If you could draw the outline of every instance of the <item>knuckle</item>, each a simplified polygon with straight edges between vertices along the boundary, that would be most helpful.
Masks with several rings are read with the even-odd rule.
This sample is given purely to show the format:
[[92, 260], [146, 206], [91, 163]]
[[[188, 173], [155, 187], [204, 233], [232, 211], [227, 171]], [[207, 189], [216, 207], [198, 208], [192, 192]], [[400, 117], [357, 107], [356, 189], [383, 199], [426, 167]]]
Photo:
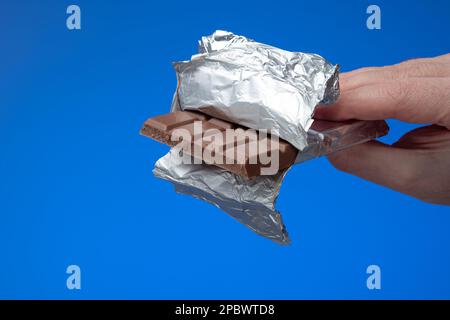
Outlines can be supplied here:
[[397, 80], [399, 81], [393, 81], [381, 87], [381, 91], [379, 94], [389, 100], [394, 107], [394, 112], [403, 104], [407, 102], [410, 96], [414, 91], [415, 86], [413, 81]]
[[400, 64], [398, 68], [402, 78], [407, 78], [413, 76], [420, 76], [425, 75], [430, 72], [429, 71], [430, 66], [426, 64], [428, 63], [423, 62], [417, 61], [413, 63], [412, 62], [408, 63]]
[[404, 68], [403, 68], [399, 65], [392, 65], [394, 66], [386, 67], [385, 66], [385, 71], [388, 76], [387, 77], [388, 79], [393, 80], [397, 80], [405, 77], [406, 75], [405, 71], [404, 73]]
[[425, 76], [431, 74], [438, 74], [443, 70], [439, 69], [442, 67], [437, 64], [432, 62], [420, 62], [413, 67], [415, 72], [418, 76]]
[[396, 65], [401, 66], [409, 66], [413, 64], [415, 64], [423, 60], [420, 58], [411, 58], [413, 59], [409, 59], [401, 62]]
[[392, 85], [387, 87], [386, 93], [392, 100], [396, 101], [400, 101], [404, 99], [404, 98], [408, 96], [410, 89], [408, 85], [403, 81], [397, 81], [392, 84]]

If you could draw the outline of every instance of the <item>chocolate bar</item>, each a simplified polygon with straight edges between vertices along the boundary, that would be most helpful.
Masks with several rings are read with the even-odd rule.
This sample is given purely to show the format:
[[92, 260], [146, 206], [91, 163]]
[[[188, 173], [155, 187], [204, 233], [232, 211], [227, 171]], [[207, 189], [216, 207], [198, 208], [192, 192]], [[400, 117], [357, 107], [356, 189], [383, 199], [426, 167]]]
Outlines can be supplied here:
[[[277, 138], [274, 143], [270, 134], [265, 135], [240, 125], [235, 124], [194, 111], [177, 111], [147, 119], [141, 129], [141, 134], [172, 147], [179, 146], [184, 142], [183, 152], [202, 163], [215, 165], [233, 173], [249, 178], [261, 175], [274, 175], [296, 163], [333, 152], [346, 147], [380, 137], [388, 133], [388, 127], [384, 121], [355, 121], [335, 122], [316, 120], [308, 132], [308, 147], [300, 152], [288, 142]], [[230, 140], [226, 129], [232, 129], [242, 135], [234, 135]], [[183, 137], [178, 134], [184, 132]]]
[[[212, 164], [239, 175], [249, 178], [263, 174], [275, 174], [280, 170], [288, 168], [295, 162], [298, 150], [284, 140], [278, 139], [278, 143], [273, 143], [270, 134], [264, 135], [254, 130], [219, 119], [210, 117], [201, 113], [192, 111], [177, 111], [148, 119], [144, 124], [141, 130], [141, 134], [173, 147], [179, 145], [180, 141], [172, 137], [177, 135], [175, 130], [185, 129], [189, 134], [192, 148], [182, 149], [195, 158], [199, 158], [208, 164]], [[201, 136], [196, 136], [194, 125], [196, 121], [201, 128]], [[230, 140], [226, 134], [226, 129], [233, 129], [236, 134]], [[212, 132], [222, 135], [221, 139], [207, 138]], [[272, 159], [277, 159], [277, 165], [273, 167]], [[196, 145], [199, 152], [195, 152]], [[251, 147], [253, 141], [255, 148]]]

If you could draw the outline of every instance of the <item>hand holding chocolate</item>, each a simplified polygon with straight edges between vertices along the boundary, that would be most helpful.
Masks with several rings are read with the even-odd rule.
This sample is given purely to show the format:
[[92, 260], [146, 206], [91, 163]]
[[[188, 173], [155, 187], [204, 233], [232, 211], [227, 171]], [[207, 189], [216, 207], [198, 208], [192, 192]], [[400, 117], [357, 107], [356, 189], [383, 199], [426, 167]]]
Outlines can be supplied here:
[[385, 121], [356, 121], [334, 122], [314, 120], [313, 115], [317, 105], [334, 103], [339, 95], [339, 66], [330, 63], [319, 55], [287, 51], [264, 44], [224, 31], [216, 31], [213, 35], [202, 38], [199, 42], [199, 52], [188, 61], [174, 63], [178, 81], [171, 108], [170, 113], [154, 116], [146, 121], [141, 128], [141, 134], [171, 146], [171, 151], [155, 163], [154, 175], [173, 183], [177, 192], [190, 195], [215, 205], [257, 233], [279, 243], [286, 244], [290, 241], [280, 213], [276, 211], [275, 204], [284, 176], [292, 165], [383, 136], [389, 131]]

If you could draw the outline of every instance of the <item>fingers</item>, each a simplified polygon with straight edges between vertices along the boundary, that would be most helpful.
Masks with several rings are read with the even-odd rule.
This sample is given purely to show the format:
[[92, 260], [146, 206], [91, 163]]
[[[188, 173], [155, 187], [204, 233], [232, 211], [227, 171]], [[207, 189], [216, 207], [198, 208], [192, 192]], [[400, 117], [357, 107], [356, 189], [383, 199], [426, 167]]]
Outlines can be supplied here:
[[413, 123], [437, 124], [450, 128], [450, 78], [406, 78], [397, 80], [389, 80], [378, 83], [364, 85], [350, 90], [343, 90], [339, 99], [336, 104], [328, 106], [319, 107], [314, 114], [315, 118], [338, 121], [351, 119], [372, 120], [387, 119], [392, 118]]
[[381, 83], [387, 81], [418, 77], [420, 78], [424, 77], [443, 78], [450, 77], [450, 64], [441, 62], [432, 62], [420, 61], [412, 63], [408, 61], [394, 66], [364, 69], [356, 73], [351, 72], [343, 75], [340, 83], [342, 90], [351, 90], [365, 85]]
[[341, 88], [344, 90], [349, 90], [360, 86], [377, 83], [388, 80], [392, 80], [415, 77], [450, 77], [450, 54], [446, 54], [438, 57], [431, 58], [411, 59], [392, 66], [378, 67], [371, 67], [358, 69], [351, 72], [340, 74], [340, 80]]
[[409, 132], [404, 135], [396, 142], [391, 146], [398, 148], [404, 148], [424, 151], [433, 150], [447, 150], [447, 152], [450, 152], [450, 131], [440, 126], [432, 125], [417, 128]]
[[450, 186], [447, 178], [442, 176], [448, 166], [449, 153], [450, 115], [450, 54], [434, 58], [410, 60], [391, 67], [376, 67], [359, 69], [342, 75], [340, 83], [341, 87], [341, 96], [336, 104], [318, 108], [314, 114], [315, 118], [338, 121], [351, 119], [374, 120], [394, 118], [405, 122], [440, 125], [426, 127], [414, 130], [404, 136], [392, 146], [373, 141], [329, 155], [330, 162], [338, 169], [362, 178], [423, 200], [435, 203], [448, 203], [448, 193]]
[[373, 141], [359, 145], [332, 154], [327, 157], [333, 166], [342, 171], [358, 176], [362, 178], [398, 191], [403, 192], [410, 185], [414, 175], [414, 167], [411, 161], [411, 154], [409, 150], [394, 148], [377, 141]]
[[414, 129], [406, 134], [391, 146], [379, 142], [373, 141], [334, 153], [328, 156], [329, 161], [338, 169], [351, 174], [409, 195], [430, 203], [450, 204], [450, 182], [448, 168], [450, 157], [450, 130], [434, 125]]

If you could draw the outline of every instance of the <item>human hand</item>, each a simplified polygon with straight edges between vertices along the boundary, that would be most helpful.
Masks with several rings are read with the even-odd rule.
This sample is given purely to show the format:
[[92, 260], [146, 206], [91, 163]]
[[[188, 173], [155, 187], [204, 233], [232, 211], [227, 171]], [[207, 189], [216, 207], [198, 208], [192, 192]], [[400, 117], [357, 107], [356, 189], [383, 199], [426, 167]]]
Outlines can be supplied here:
[[364, 68], [340, 75], [341, 95], [336, 104], [317, 108], [315, 118], [338, 121], [352, 119], [370, 120], [395, 119], [407, 122], [429, 125], [408, 132], [391, 146], [377, 141], [372, 141], [329, 155], [330, 162], [338, 169], [431, 203], [450, 205], [450, 54], [433, 58], [417, 59], [386, 67]]

